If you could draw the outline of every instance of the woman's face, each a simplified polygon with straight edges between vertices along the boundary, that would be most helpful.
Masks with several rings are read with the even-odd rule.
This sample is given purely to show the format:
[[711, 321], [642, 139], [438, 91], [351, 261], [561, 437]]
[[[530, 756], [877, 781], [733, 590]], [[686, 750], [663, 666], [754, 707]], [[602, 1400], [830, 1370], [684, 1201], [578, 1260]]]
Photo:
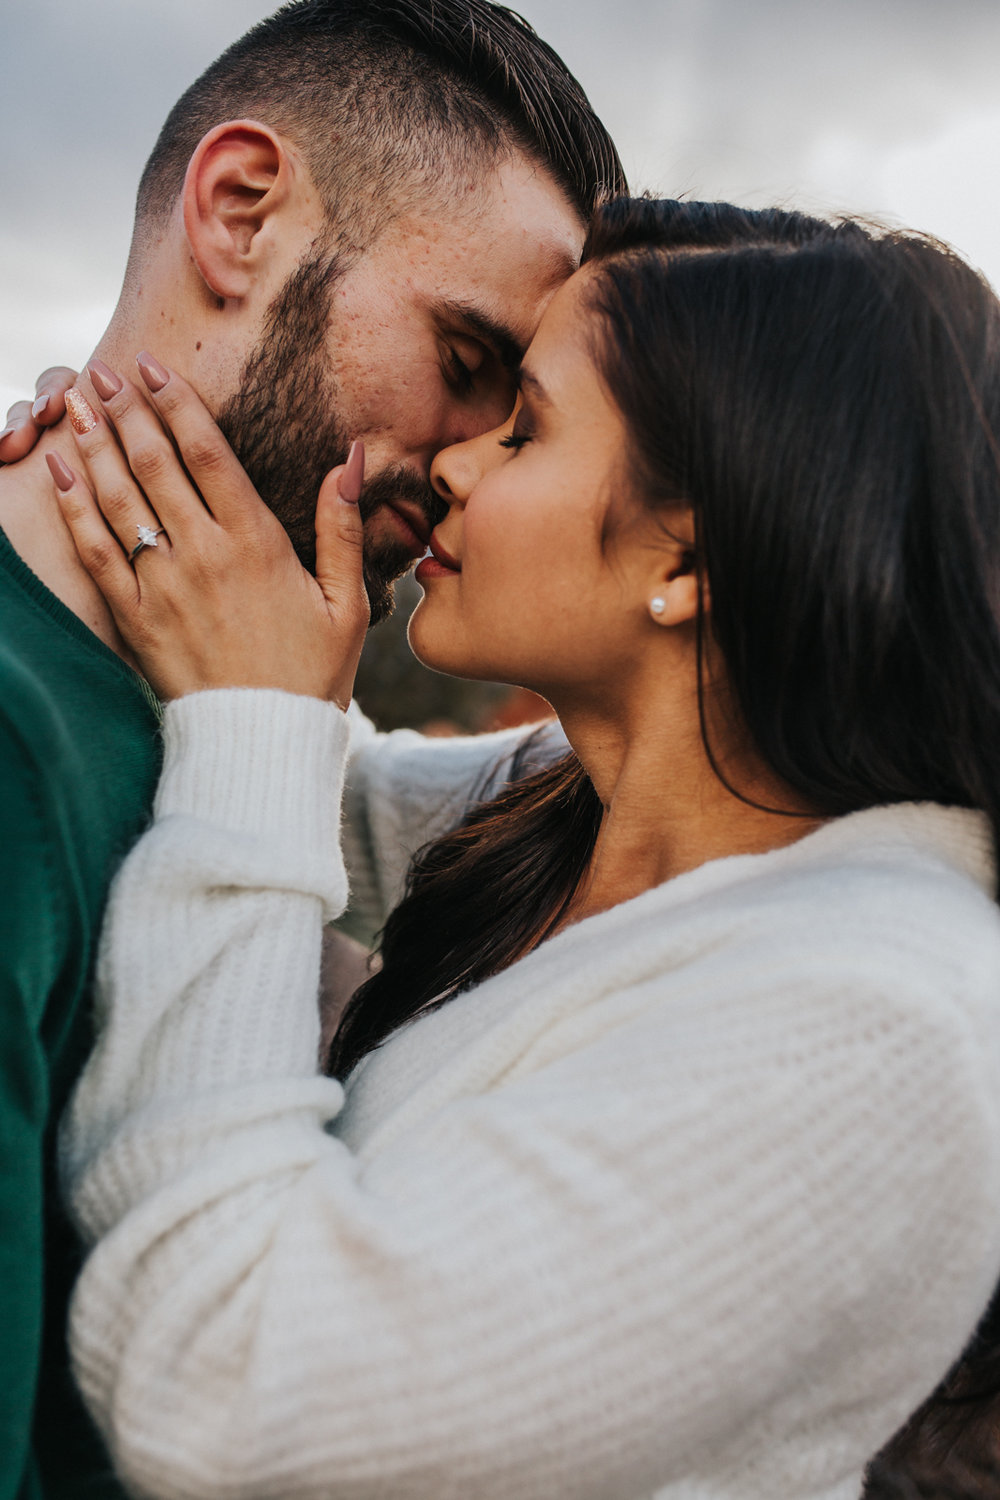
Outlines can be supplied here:
[[551, 699], [595, 692], [604, 703], [635, 671], [643, 638], [657, 634], [649, 608], [670, 542], [658, 525], [625, 490], [629, 471], [627, 433], [622, 417], [605, 392], [592, 362], [587, 339], [595, 315], [588, 308], [582, 291], [594, 271], [584, 268], [556, 292], [523, 362], [520, 393], [513, 417], [498, 430], [440, 452], [431, 470], [432, 482], [451, 507], [430, 543], [439, 560], [426, 559], [416, 571], [425, 593], [410, 623], [410, 641], [415, 654], [430, 667], [460, 676], [498, 680], [531, 687]]

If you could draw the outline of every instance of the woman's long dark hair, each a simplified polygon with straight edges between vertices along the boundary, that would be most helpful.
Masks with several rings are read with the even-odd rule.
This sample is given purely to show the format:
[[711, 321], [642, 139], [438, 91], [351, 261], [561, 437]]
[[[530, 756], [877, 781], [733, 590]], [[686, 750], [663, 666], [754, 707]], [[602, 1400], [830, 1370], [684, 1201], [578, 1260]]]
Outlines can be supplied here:
[[[699, 562], [712, 599], [710, 629], [753, 744], [779, 778], [822, 814], [837, 815], [880, 804], [927, 800], [982, 809], [1000, 834], [1000, 305], [986, 282], [947, 248], [922, 236], [773, 210], [756, 212], [717, 204], [616, 200], [598, 213], [585, 249], [595, 365], [626, 423], [634, 498], [654, 510], [684, 499], [694, 510]], [[543, 772], [512, 781], [498, 799], [474, 809], [459, 829], [423, 849], [413, 861], [405, 897], [384, 926], [381, 968], [353, 998], [334, 1044], [330, 1069], [342, 1076], [398, 1026], [504, 968], [545, 937], [567, 908], [592, 852], [603, 810], [578, 760], [570, 756]], [[950, 1387], [963, 1396], [1000, 1385], [996, 1317]]]

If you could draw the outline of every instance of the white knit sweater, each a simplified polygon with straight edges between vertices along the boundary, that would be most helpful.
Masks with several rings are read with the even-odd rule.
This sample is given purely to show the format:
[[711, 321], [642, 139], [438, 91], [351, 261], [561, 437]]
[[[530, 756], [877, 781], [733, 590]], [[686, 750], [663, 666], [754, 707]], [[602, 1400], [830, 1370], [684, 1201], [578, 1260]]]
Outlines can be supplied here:
[[[101, 965], [101, 1038], [65, 1124], [65, 1170], [75, 1212], [94, 1248], [74, 1299], [72, 1337], [79, 1380], [125, 1479], [142, 1496], [288, 1500], [855, 1500], [866, 1461], [960, 1354], [1000, 1272], [1000, 933], [989, 834], [979, 814], [923, 804], [841, 818], [785, 850], [715, 861], [563, 932], [499, 976], [400, 1032], [358, 1069], [346, 1090], [315, 1072], [320, 925], [342, 910], [347, 888], [336, 837], [348, 722], [331, 706], [276, 693], [218, 692], [171, 705], [155, 824], [125, 863], [111, 902]], [[352, 853], [363, 903], [391, 899], [406, 851], [459, 812], [493, 759], [517, 739], [423, 744], [412, 734], [380, 740], [361, 724], [352, 771]]]

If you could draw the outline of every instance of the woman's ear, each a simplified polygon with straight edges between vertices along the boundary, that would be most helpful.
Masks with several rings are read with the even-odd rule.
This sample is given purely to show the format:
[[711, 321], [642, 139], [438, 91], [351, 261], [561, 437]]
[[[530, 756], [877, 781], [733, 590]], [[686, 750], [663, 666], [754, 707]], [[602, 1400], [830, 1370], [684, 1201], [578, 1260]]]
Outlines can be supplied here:
[[665, 550], [650, 584], [648, 607], [651, 618], [659, 625], [675, 626], [694, 621], [698, 614], [700, 593], [703, 608], [707, 610], [709, 606], [707, 583], [699, 574], [694, 537], [693, 515], [688, 510], [680, 524], [670, 524], [670, 544]]
[[246, 298], [273, 251], [273, 236], [260, 233], [269, 227], [292, 193], [294, 177], [286, 143], [269, 127], [253, 120], [236, 120], [217, 125], [202, 138], [190, 159], [182, 192], [183, 221], [192, 256], [205, 283], [214, 295], [225, 300]]

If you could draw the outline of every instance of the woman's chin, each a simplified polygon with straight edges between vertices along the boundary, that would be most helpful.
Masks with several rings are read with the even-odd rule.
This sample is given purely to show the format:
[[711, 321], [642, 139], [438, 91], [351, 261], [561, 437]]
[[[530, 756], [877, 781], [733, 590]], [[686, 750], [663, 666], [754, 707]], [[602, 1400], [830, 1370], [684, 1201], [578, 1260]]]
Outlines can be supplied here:
[[419, 619], [424, 607], [424, 601], [420, 601], [410, 619], [407, 630], [408, 643], [412, 654], [424, 667], [441, 674], [472, 680], [495, 681], [505, 679], [497, 678], [493, 665], [484, 663], [475, 653], [463, 650], [463, 643], [456, 639], [454, 634]]
[[497, 656], [497, 642], [493, 631], [489, 631], [490, 639], [484, 641], [475, 637], [483, 631], [474, 631], [458, 611], [449, 607], [450, 601], [438, 600], [426, 594], [416, 604], [407, 626], [408, 644], [413, 655], [423, 666], [438, 673], [474, 681], [530, 686], [519, 681], [513, 660], [505, 660]]
[[498, 677], [494, 671], [484, 667], [473, 659], [466, 659], [456, 652], [445, 649], [436, 649], [430, 644], [426, 647], [415, 645], [411, 638], [410, 644], [413, 655], [422, 666], [437, 673], [473, 681], [485, 681], [489, 682], [506, 681], [504, 677]]
[[407, 638], [412, 655], [426, 668], [447, 675], [466, 677], [473, 675], [466, 669], [462, 651], [456, 649], [457, 644], [453, 634], [429, 621], [424, 617], [429, 613], [433, 614], [433, 610], [428, 611], [426, 597], [418, 602], [407, 626]]

